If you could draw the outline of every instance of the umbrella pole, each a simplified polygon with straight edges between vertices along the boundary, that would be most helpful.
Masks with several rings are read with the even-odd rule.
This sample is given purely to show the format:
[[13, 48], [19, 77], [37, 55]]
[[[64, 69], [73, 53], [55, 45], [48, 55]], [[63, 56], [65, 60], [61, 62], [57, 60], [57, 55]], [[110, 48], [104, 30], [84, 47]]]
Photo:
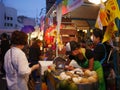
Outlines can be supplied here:
[[28, 45], [30, 45], [31, 35], [31, 33], [28, 33]]

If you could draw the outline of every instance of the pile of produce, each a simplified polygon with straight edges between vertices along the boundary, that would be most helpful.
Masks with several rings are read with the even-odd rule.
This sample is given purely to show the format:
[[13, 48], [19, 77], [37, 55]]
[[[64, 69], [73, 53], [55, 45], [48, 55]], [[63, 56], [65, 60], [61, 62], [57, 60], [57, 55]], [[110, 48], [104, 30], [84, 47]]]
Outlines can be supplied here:
[[[96, 71], [92, 71], [88, 70], [83, 71], [81, 68], [76, 68], [72, 70], [61, 70], [63, 71], [58, 74], [57, 75], [56, 77], [60, 80], [66, 80], [74, 82], [75, 84], [86, 83], [90, 83], [97, 82], [98, 81], [98, 77]], [[53, 71], [55, 74], [55, 72], [59, 72], [60, 71], [56, 71], [55, 67], [56, 67], [54, 64], [50, 66], [48, 66], [48, 69], [49, 71]]]
[[61, 72], [59, 76], [60, 78], [58, 79], [63, 80], [68, 80], [73, 82], [77, 84], [84, 83], [90, 83], [97, 82], [98, 79], [97, 74], [95, 71], [85, 70], [84, 72], [82, 69], [78, 68], [75, 69], [70, 71], [65, 71]]
[[[84, 90], [84, 87], [82, 87], [81, 85], [85, 86], [85, 87], [93, 84], [97, 82], [98, 80], [98, 76], [96, 72], [97, 71], [93, 71], [87, 70], [83, 71], [82, 68], [75, 68], [70, 70], [69, 68], [69, 70], [63, 69], [56, 69], [56, 65], [55, 64], [51, 64], [53, 65], [48, 66], [48, 71], [45, 71], [48, 73], [43, 74], [46, 76], [50, 73], [56, 78], [59, 80], [59, 83], [55, 83], [56, 89], [54, 90], [79, 90], [79, 88], [81, 88], [83, 89], [81, 90]], [[90, 90], [92, 89], [87, 89]], [[81, 86], [80, 87], [79, 86], [79, 85]]]

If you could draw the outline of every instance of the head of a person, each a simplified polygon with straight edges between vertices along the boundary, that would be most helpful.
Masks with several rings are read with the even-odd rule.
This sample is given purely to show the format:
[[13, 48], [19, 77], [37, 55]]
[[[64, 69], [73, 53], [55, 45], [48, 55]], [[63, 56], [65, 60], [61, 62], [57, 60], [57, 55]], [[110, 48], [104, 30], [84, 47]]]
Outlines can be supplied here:
[[43, 45], [41, 40], [37, 39], [32, 43], [32, 47], [42, 47], [42, 45]]
[[86, 43], [85, 40], [82, 39], [80, 42], [80, 46], [84, 48], [86, 47]]
[[67, 43], [66, 46], [66, 53], [67, 55], [71, 55], [76, 56], [79, 52], [80, 44], [78, 42], [74, 41], [71, 41]]
[[6, 33], [2, 33], [1, 35], [1, 39], [7, 39], [8, 37], [8, 35]]
[[11, 37], [11, 41], [12, 45], [18, 46], [19, 45], [23, 46], [23, 48], [25, 44], [26, 45], [27, 44], [28, 36], [27, 34], [21, 31], [17, 31], [17, 30], [13, 32]]
[[96, 44], [100, 43], [103, 39], [103, 31], [99, 29], [95, 28], [94, 30], [93, 28], [93, 43]]

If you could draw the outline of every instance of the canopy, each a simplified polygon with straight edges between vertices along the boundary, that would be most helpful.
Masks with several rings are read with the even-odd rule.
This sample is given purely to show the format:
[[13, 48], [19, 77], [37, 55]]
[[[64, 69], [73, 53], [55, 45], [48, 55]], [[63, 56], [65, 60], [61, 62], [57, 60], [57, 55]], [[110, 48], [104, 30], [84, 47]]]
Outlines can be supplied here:
[[24, 25], [26, 26], [22, 27], [21, 31], [22, 31], [26, 33], [30, 33], [36, 30], [35, 29], [33, 26], [29, 25]]

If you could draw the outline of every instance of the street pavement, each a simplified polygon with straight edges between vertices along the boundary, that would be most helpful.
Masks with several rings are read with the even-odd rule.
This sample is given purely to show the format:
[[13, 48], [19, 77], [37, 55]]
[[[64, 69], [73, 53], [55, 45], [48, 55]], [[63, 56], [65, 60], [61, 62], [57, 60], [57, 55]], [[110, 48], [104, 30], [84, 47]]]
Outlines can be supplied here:
[[[8, 90], [7, 87], [6, 79], [3, 79], [3, 77], [1, 73], [0, 75], [0, 90]], [[39, 84], [36, 84], [35, 88], [37, 89], [35, 90], [41, 90], [40, 86], [41, 88], [41, 84], [37, 83]]]

